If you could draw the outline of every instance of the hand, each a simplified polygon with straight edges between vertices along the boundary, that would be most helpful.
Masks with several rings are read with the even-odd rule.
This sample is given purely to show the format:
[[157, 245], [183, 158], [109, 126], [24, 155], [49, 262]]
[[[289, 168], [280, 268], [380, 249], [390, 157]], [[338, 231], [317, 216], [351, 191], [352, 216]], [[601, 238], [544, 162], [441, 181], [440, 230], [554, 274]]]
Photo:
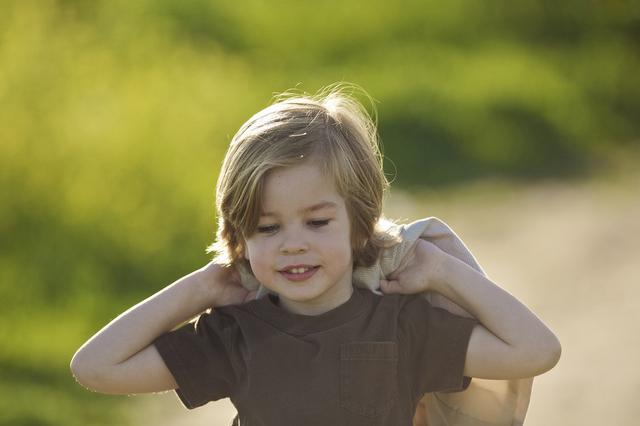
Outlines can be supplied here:
[[205, 284], [212, 292], [213, 306], [223, 306], [235, 304], [242, 304], [255, 299], [257, 291], [250, 291], [242, 286], [239, 273], [235, 267], [226, 266], [211, 262], [201, 269], [205, 277]]
[[388, 279], [380, 281], [380, 288], [385, 293], [393, 293], [410, 294], [423, 292], [429, 290], [433, 290], [436, 282], [435, 275], [442, 259], [446, 254], [434, 244], [420, 238], [398, 268], [386, 277]]

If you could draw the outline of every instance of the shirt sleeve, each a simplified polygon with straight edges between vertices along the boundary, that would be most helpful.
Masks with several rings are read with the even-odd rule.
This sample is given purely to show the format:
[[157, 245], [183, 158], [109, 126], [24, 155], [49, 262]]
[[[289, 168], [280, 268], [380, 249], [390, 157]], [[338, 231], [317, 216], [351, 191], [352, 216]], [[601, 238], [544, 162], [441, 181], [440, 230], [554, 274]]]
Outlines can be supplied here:
[[203, 314], [195, 321], [160, 336], [154, 341], [154, 345], [178, 384], [176, 393], [186, 408], [191, 409], [204, 405], [208, 402], [230, 396], [231, 391], [235, 383], [238, 372], [232, 361], [239, 328], [232, 318], [221, 315], [217, 313]]
[[444, 309], [434, 307], [424, 298], [420, 296], [415, 296], [403, 307], [399, 320], [399, 333], [405, 340], [405, 355], [409, 365], [409, 373], [414, 379], [414, 389], [417, 395], [422, 395], [429, 392], [446, 392], [463, 391], [470, 385], [471, 378], [463, 375], [468, 345], [473, 328], [478, 324], [477, 320], [456, 315]]

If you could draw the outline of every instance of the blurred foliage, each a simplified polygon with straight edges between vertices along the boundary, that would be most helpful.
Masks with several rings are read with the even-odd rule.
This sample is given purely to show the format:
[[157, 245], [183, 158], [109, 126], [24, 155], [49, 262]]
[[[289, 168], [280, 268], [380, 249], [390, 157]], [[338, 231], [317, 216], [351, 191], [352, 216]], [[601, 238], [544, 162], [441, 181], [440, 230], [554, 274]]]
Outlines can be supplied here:
[[0, 298], [3, 302], [0, 359], [0, 425], [66, 425], [123, 424], [122, 398], [90, 394], [75, 384], [67, 368], [72, 354], [82, 342], [121, 311], [207, 261], [204, 250], [214, 235], [214, 187], [220, 163], [230, 137], [246, 118], [267, 104], [272, 94], [294, 87], [311, 92], [340, 79], [362, 85], [377, 101], [380, 131], [390, 175], [396, 175], [396, 184], [414, 188], [451, 184], [491, 176], [519, 179], [580, 176], [606, 166], [611, 153], [637, 145], [640, 128], [639, 4], [625, 1], [561, 2], [524, 0], [519, 2], [455, 0], [450, 2], [408, 1], [237, 2], [194, 0], [88, 1], [82, 0], [16, 1], [4, 1], [0, 20]]

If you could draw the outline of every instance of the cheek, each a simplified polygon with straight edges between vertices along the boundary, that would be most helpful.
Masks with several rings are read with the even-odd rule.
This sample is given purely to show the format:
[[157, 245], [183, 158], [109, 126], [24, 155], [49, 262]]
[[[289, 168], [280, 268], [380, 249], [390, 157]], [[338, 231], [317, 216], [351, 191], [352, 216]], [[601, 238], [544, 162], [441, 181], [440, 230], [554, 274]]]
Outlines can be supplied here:
[[271, 260], [271, 257], [269, 247], [265, 242], [250, 242], [245, 247], [245, 257], [249, 262], [251, 266], [254, 271], [264, 269], [268, 265]]
[[351, 242], [348, 235], [340, 235], [325, 239], [323, 246], [325, 247], [325, 252], [335, 258], [344, 259], [345, 263], [351, 262], [352, 252]]

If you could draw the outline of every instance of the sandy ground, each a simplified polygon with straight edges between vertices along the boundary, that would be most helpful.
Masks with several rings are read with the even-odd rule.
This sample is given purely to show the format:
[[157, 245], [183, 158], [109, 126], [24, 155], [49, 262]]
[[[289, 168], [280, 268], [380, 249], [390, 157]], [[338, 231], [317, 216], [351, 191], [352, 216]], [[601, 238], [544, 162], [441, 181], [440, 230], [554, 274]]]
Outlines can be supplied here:
[[[563, 346], [562, 358], [554, 369], [536, 378], [526, 423], [530, 426], [565, 425], [635, 425], [640, 415], [640, 366], [640, 278], [640, 172], [627, 170], [588, 181], [573, 183], [553, 182], [521, 188], [493, 183], [483, 183], [448, 192], [430, 192], [419, 196], [395, 193], [389, 197], [385, 211], [389, 217], [413, 220], [426, 216], [437, 216], [449, 224], [464, 240], [492, 279], [532, 309], [559, 337]], [[216, 402], [191, 412], [184, 409], [172, 393], [132, 397], [132, 425], [178, 426], [228, 425], [235, 412], [228, 400]]]

